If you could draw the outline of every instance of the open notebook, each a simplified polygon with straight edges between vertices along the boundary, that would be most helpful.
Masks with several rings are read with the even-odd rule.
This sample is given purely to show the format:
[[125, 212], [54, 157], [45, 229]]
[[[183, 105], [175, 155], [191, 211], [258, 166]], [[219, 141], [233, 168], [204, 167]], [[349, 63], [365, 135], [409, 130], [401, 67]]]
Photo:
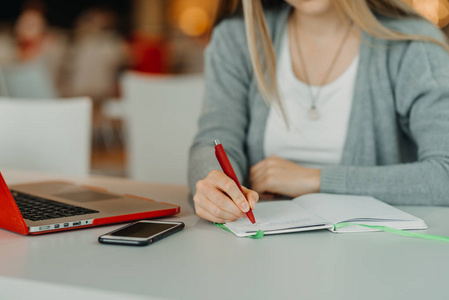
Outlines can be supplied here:
[[292, 232], [325, 229], [335, 232], [352, 232], [375, 231], [375, 229], [354, 225], [347, 226], [335, 229], [334, 225], [341, 223], [349, 223], [380, 226], [386, 226], [397, 229], [426, 229], [427, 226], [424, 221], [372, 197], [359, 196], [322, 194], [310, 194], [298, 197], [292, 200], [262, 201], [257, 204], [254, 213], [257, 222], [254, 226], [245, 218], [241, 218], [233, 222], [223, 224], [238, 237], [254, 235], [259, 230], [263, 230], [265, 235]]

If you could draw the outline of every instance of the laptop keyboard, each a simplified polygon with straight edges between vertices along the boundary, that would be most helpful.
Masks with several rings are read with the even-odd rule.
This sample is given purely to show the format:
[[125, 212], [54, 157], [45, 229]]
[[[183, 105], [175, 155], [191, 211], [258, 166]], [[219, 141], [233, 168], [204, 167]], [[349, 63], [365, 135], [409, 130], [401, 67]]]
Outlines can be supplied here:
[[15, 191], [11, 190], [11, 193], [24, 219], [27, 219], [33, 221], [37, 221], [60, 218], [68, 217], [72, 216], [89, 214], [94, 213], [98, 213], [99, 211], [89, 209], [64, 203], [46, 199]]

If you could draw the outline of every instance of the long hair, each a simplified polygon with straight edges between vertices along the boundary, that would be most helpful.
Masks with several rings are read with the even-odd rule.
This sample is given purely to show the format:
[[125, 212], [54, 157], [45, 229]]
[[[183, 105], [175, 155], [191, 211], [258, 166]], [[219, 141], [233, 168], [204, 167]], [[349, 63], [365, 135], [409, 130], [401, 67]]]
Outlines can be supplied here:
[[[276, 60], [273, 45], [268, 31], [263, 12], [263, 7], [280, 7], [286, 1], [282, 0], [221, 0], [227, 4], [222, 6], [217, 15], [217, 19], [220, 20], [242, 8], [245, 19], [245, 23], [248, 47], [254, 72], [259, 90], [267, 104], [273, 103], [278, 103], [285, 120], [287, 121], [285, 112], [280, 99], [277, 85], [276, 74]], [[342, 16], [345, 15], [356, 25], [369, 34], [377, 38], [389, 40], [408, 41], [424, 41], [434, 43], [444, 48], [449, 52], [449, 46], [438, 40], [428, 36], [401, 33], [390, 29], [382, 25], [375, 16], [376, 13], [393, 18], [422, 18], [414, 9], [402, 0], [335, 0], [333, 2], [337, 10]]]

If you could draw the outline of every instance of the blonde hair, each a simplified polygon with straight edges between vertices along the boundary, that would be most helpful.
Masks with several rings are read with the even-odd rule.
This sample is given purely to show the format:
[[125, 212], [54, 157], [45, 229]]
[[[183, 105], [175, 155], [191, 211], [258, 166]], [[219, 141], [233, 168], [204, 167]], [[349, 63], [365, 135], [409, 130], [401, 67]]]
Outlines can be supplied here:
[[[243, 5], [248, 47], [255, 76], [258, 88], [260, 92], [267, 104], [273, 103], [278, 103], [288, 127], [286, 115], [278, 92], [276, 76], [276, 60], [273, 45], [266, 24], [261, 0], [241, 0]], [[406, 41], [412, 40], [423, 41], [434, 43], [444, 48], [449, 52], [449, 46], [442, 42], [429, 36], [419, 35], [412, 35], [394, 31], [382, 25], [377, 19], [374, 13], [379, 13], [386, 16], [394, 18], [421, 17], [413, 8], [401, 0], [332, 0], [337, 10], [342, 16], [346, 16], [356, 25], [369, 34], [379, 39]], [[239, 0], [223, 0], [228, 2], [228, 13], [235, 11]]]

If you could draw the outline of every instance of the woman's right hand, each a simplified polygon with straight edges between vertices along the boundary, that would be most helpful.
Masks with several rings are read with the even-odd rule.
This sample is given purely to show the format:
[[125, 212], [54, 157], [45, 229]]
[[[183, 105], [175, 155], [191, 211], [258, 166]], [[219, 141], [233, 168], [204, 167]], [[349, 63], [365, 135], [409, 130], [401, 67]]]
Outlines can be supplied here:
[[245, 213], [249, 211], [249, 208], [254, 209], [255, 205], [259, 199], [259, 195], [254, 191], [241, 186], [245, 194], [243, 195], [237, 185], [232, 179], [222, 172], [217, 170], [213, 170], [203, 179], [198, 181], [196, 185], [196, 192], [193, 198], [196, 212], [197, 215], [202, 218], [213, 222], [220, 223], [232, 222], [241, 217], [246, 217]]

